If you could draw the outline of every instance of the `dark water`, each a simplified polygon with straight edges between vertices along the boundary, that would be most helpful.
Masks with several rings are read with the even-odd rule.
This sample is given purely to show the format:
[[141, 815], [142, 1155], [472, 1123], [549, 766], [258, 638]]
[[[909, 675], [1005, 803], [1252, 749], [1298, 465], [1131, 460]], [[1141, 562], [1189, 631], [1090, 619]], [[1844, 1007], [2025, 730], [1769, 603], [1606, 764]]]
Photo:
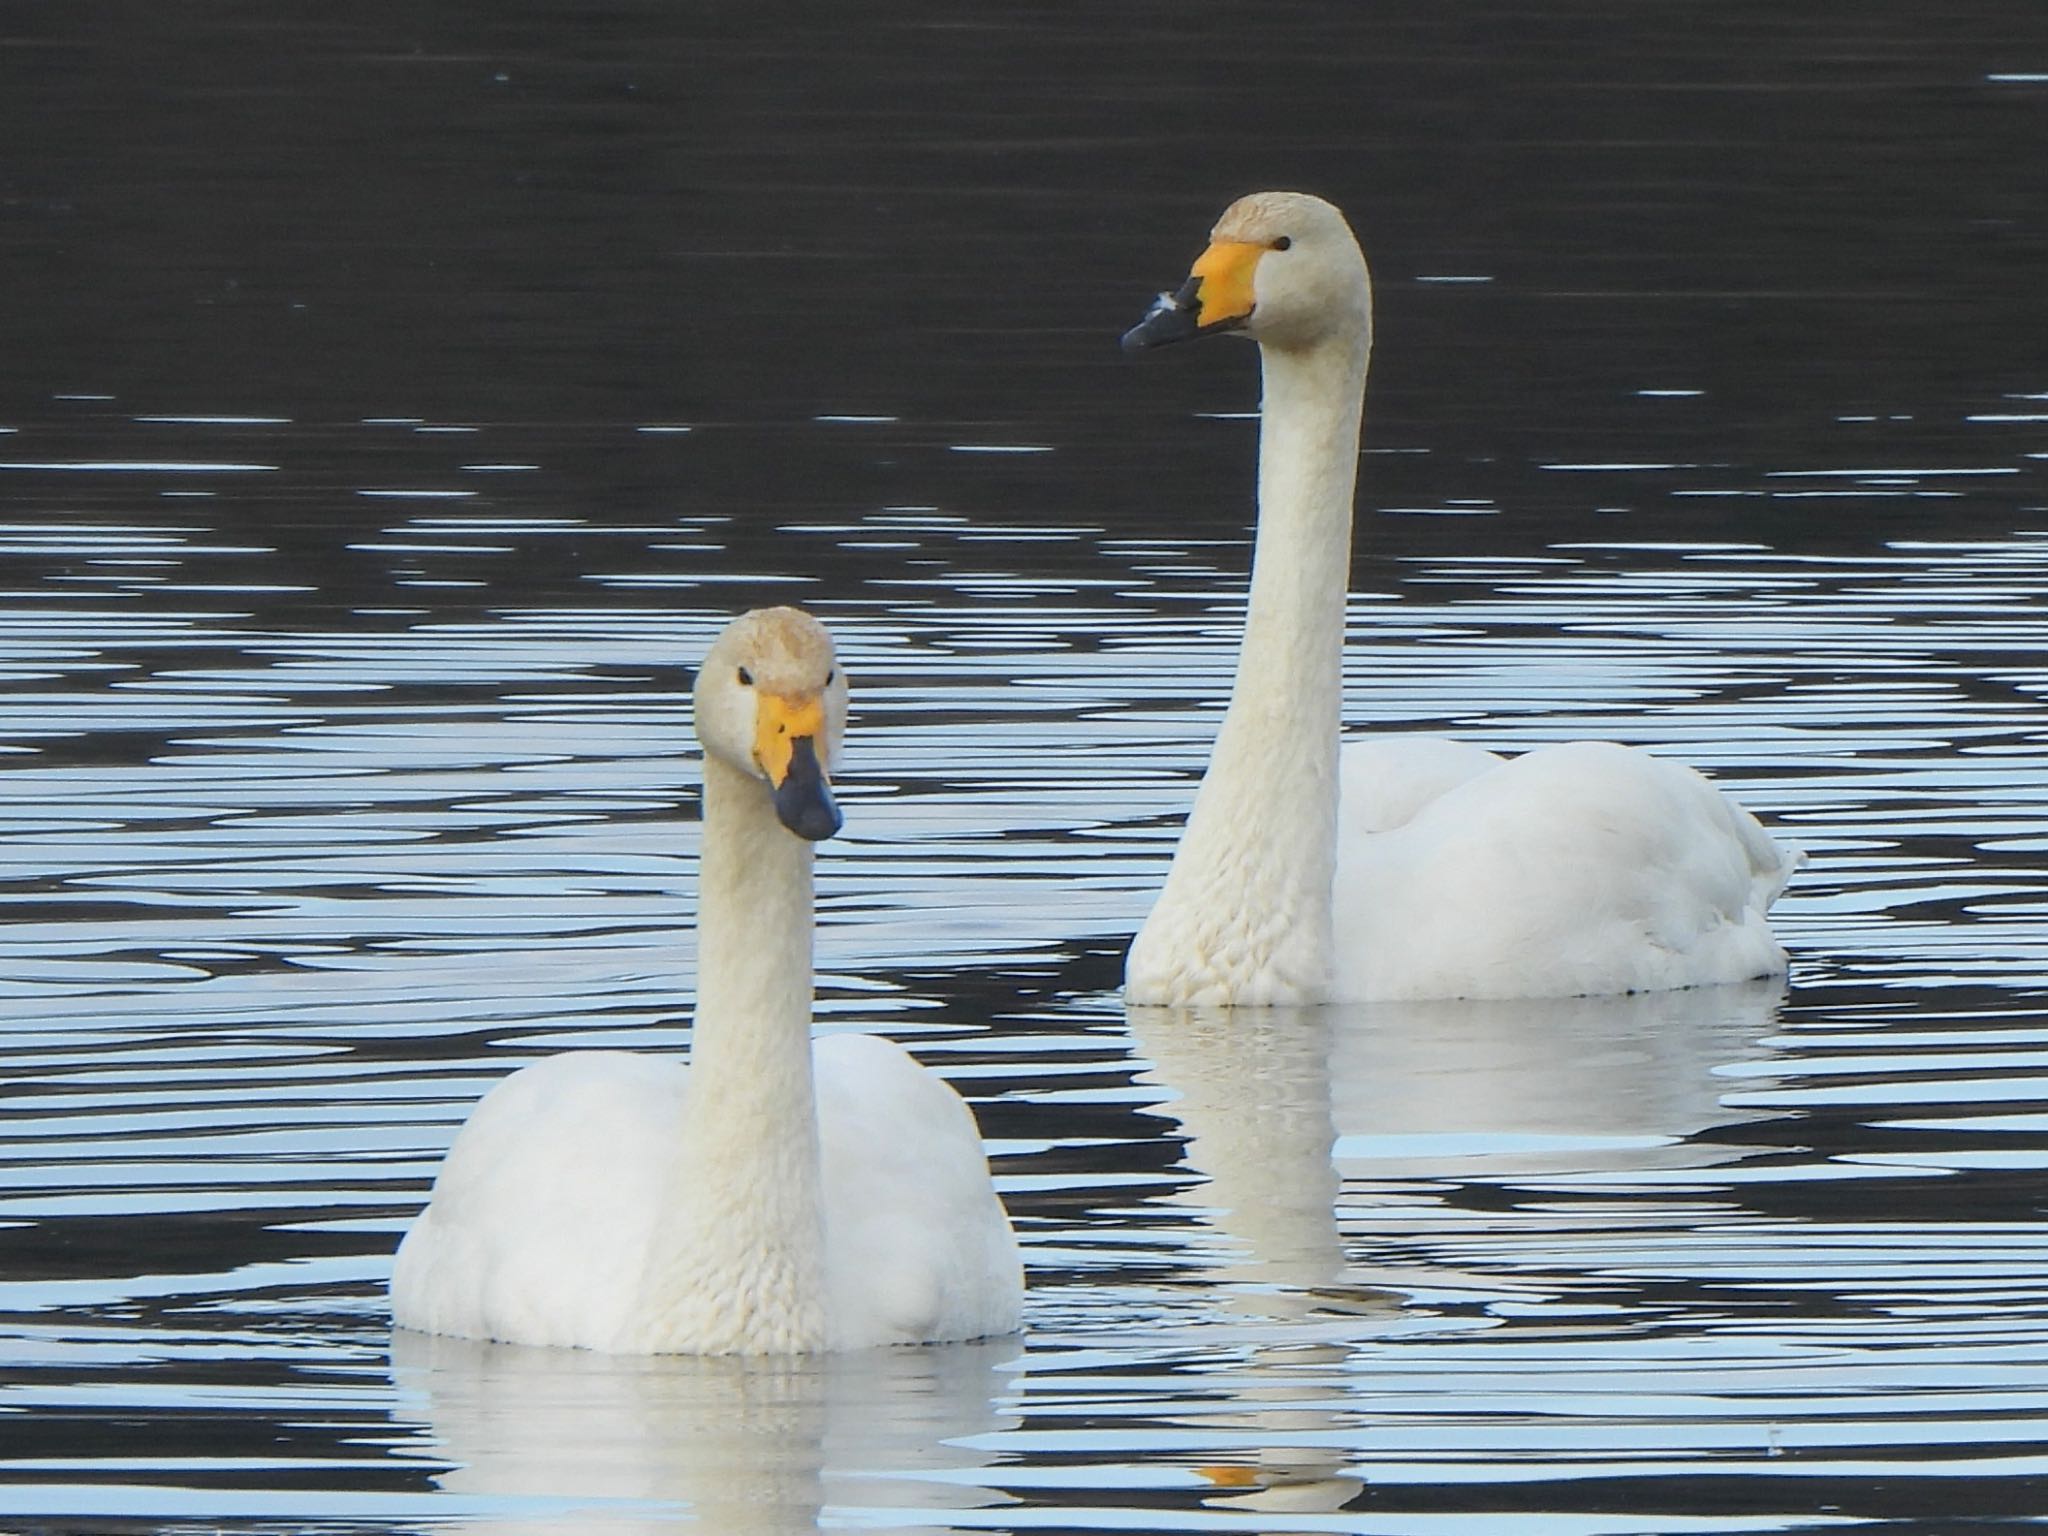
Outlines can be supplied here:
[[[399, 7], [22, 7], [0, 27], [0, 676], [0, 1525], [32, 1531], [873, 1530], [1586, 1533], [2008, 1529], [2048, 1514], [2048, 862], [2048, 184], [2048, 13], [2022, 0], [1940, 7], [1321, 4], [1209, 7], [502, 7], [437, 18]], [[1589, 733], [1663, 747], [1709, 769], [1812, 856], [1779, 912], [1792, 985], [1608, 1002], [1327, 1010], [1208, 1033], [1125, 1017], [1112, 989], [1214, 729], [1242, 611], [1255, 398], [1250, 352], [1224, 343], [1134, 367], [1113, 341], [1237, 191], [1304, 185], [1347, 206], [1375, 264], [1379, 320], [1347, 667], [1353, 727], [1448, 729], [1500, 748]], [[391, 1339], [381, 1294], [392, 1248], [463, 1113], [490, 1080], [545, 1051], [687, 1043], [696, 799], [684, 707], [689, 664], [733, 611], [799, 600], [833, 624], [856, 687], [847, 833], [822, 863], [821, 1019], [903, 1038], [973, 1098], [1030, 1255], [1029, 1335], [1012, 1344], [780, 1366], [624, 1360]]]

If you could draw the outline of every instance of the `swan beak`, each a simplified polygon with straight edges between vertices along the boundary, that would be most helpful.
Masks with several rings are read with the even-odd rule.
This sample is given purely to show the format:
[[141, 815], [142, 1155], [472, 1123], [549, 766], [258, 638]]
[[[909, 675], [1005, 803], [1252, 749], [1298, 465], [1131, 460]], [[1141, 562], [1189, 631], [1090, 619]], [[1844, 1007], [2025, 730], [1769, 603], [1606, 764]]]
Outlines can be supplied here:
[[758, 702], [755, 758], [771, 785], [777, 817], [788, 830], [810, 841], [822, 841], [838, 832], [844, 820], [831, 794], [829, 777], [818, 756], [817, 742], [824, 729], [824, 710], [820, 695], [792, 698], [763, 693]]
[[1123, 350], [1133, 353], [1239, 327], [1250, 317], [1255, 303], [1254, 271], [1267, 246], [1255, 242], [1215, 241], [1195, 263], [1187, 283], [1175, 294], [1161, 293], [1143, 319], [1122, 337]]

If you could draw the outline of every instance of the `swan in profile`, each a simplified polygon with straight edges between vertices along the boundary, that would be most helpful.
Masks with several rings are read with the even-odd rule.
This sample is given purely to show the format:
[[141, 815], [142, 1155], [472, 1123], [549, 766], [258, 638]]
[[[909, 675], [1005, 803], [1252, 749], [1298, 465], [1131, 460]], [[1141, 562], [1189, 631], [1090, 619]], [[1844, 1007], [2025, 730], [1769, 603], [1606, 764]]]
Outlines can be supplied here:
[[1648, 991], [1734, 981], [1783, 972], [1787, 961], [1764, 916], [1800, 859], [1691, 768], [1608, 742], [1574, 742], [1507, 759], [1456, 741], [1396, 737], [1340, 744], [1341, 654], [1360, 422], [1371, 343], [1371, 283], [1359, 245], [1338, 209], [1305, 193], [1265, 192], [1242, 198], [1225, 211], [1185, 287], [1160, 299], [1123, 341], [1133, 351], [1225, 331], [1258, 341], [1263, 367], [1258, 526], [1244, 638], [1231, 699], [1166, 883], [1127, 958], [1126, 1000], [1147, 1005], [1248, 1005], [1384, 999], [1545, 997]]
[[427, 1333], [628, 1353], [781, 1354], [1002, 1335], [1019, 1327], [1023, 1281], [1016, 1248], [971, 1113], [956, 1093], [892, 1042], [864, 1035], [812, 1040], [813, 846], [842, 824], [828, 781], [844, 728], [847, 690], [824, 627], [794, 608], [749, 612], [721, 633], [696, 676], [693, 716], [704, 754], [698, 986], [690, 1064], [614, 1051], [571, 1051], [518, 1071], [483, 1098], [452, 1146], [427, 1206], [400, 1246], [391, 1286], [395, 1322]]

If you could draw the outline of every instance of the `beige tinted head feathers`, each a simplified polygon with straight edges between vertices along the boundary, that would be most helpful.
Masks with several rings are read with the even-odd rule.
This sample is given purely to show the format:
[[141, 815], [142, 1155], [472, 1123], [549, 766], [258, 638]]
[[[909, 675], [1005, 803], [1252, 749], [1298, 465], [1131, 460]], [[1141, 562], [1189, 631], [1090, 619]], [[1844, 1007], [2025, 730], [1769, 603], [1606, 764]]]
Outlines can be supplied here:
[[707, 756], [762, 782], [784, 827], [813, 842], [835, 834], [842, 820], [830, 792], [830, 775], [837, 761], [845, 724], [847, 689], [830, 638], [823, 625], [798, 609], [784, 607], [751, 611], [723, 630], [699, 669], [693, 693], [696, 730]]
[[1125, 350], [1136, 351], [1211, 334], [1234, 332], [1268, 345], [1292, 349], [1353, 340], [1370, 345], [1371, 284], [1359, 245], [1340, 211], [1322, 198], [1299, 192], [1259, 192], [1242, 197], [1225, 210], [1185, 284], [1176, 293], [1162, 293], [1144, 319], [1123, 337]]

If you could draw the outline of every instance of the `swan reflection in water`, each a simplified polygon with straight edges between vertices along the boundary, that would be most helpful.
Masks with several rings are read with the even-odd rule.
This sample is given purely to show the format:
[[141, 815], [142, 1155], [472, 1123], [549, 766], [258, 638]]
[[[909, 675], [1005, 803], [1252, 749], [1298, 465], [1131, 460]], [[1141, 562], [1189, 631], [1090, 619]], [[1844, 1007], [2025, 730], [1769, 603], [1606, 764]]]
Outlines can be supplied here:
[[1332, 1007], [1329, 1081], [1338, 1161], [1348, 1177], [1388, 1178], [1528, 1175], [1710, 1166], [1741, 1155], [1739, 1148], [1690, 1140], [1710, 1127], [1754, 1118], [1754, 1111], [1726, 1109], [1720, 1098], [1730, 1086], [1716, 1068], [1767, 1052], [1761, 1044], [1788, 990], [1782, 977], [1744, 983], [1642, 994], [1549, 999], [1383, 1003]]
[[487, 1343], [399, 1330], [392, 1333], [392, 1369], [402, 1414], [423, 1421], [450, 1467], [435, 1479], [447, 1491], [505, 1503], [501, 1515], [463, 1528], [533, 1535], [675, 1531], [679, 1518], [722, 1536], [773, 1536], [818, 1530], [822, 1513], [837, 1505], [903, 1511], [889, 1529], [949, 1528], [944, 1511], [1008, 1501], [1005, 1496], [976, 1486], [971, 1473], [991, 1457], [960, 1442], [1013, 1426], [1017, 1418], [999, 1405], [1021, 1350], [1016, 1340], [777, 1357], [637, 1356]]
[[1148, 1079], [1175, 1095], [1153, 1109], [1180, 1122], [1186, 1166], [1203, 1178], [1167, 1198], [1200, 1208], [1214, 1238], [1219, 1308], [1279, 1323], [1256, 1334], [1232, 1385], [1241, 1411], [1191, 1422], [1258, 1447], [1247, 1463], [1201, 1467], [1215, 1507], [1304, 1512], [1341, 1509], [1363, 1486], [1352, 1472], [1362, 1414], [1328, 1406], [1359, 1378], [1351, 1360], [1358, 1342], [1426, 1324], [1393, 1286], [1498, 1289], [1497, 1279], [1452, 1272], [1421, 1257], [1390, 1267], [1386, 1244], [1358, 1263], [1347, 1257], [1336, 1211], [1349, 1183], [1348, 1205], [1438, 1198], [1449, 1183], [1710, 1167], [1743, 1155], [1740, 1146], [1695, 1140], [1706, 1129], [1755, 1115], [1723, 1106], [1716, 1068], [1760, 1053], [1786, 989], [1779, 978], [1745, 984], [1622, 996], [1524, 1000], [1381, 1002], [1320, 1007], [1208, 1010], [1129, 1007], [1126, 1016], [1138, 1053], [1153, 1063]]

